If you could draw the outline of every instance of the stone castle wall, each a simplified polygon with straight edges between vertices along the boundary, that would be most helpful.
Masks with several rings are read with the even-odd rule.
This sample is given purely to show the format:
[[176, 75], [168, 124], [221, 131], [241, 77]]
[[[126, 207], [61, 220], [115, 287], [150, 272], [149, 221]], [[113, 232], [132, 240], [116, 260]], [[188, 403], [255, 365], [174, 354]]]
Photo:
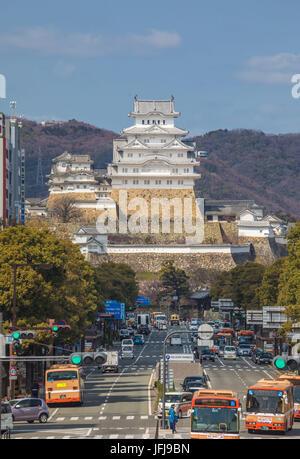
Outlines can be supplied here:
[[191, 273], [195, 271], [199, 268], [227, 271], [235, 267], [236, 264], [231, 254], [215, 254], [211, 253], [207, 254], [174, 254], [152, 253], [143, 253], [141, 254], [129, 253], [123, 254], [107, 254], [103, 255], [89, 254], [87, 259], [94, 265], [96, 265], [110, 261], [117, 263], [124, 263], [129, 264], [134, 271], [139, 273], [144, 272], [156, 272], [160, 271], [163, 262], [170, 259], [174, 260], [174, 265], [179, 268], [184, 269], [187, 273]]

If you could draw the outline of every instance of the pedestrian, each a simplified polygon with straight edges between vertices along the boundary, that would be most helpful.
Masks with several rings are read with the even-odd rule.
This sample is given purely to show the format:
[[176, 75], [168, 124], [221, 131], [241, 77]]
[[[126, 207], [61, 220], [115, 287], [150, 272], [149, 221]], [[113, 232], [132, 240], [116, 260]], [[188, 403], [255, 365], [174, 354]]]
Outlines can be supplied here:
[[169, 418], [170, 430], [171, 428], [173, 435], [176, 431], [176, 424], [178, 420], [175, 410], [175, 405], [173, 404], [169, 410], [168, 414], [169, 416]]
[[199, 360], [201, 366], [203, 361], [203, 356], [201, 352], [200, 355]]
[[197, 361], [198, 361], [199, 357], [199, 354], [198, 349], [199, 348], [195, 347], [193, 352], [194, 356], [194, 360]]
[[35, 398], [38, 398], [39, 389], [39, 385], [37, 381], [34, 381], [31, 387], [31, 396]]

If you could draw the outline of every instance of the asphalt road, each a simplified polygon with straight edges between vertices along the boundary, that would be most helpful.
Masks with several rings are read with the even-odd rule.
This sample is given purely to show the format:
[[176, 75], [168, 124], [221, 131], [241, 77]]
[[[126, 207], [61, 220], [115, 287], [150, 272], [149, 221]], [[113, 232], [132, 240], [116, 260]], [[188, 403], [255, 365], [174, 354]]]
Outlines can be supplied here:
[[[88, 368], [85, 390], [85, 402], [82, 407], [64, 406], [50, 408], [50, 418], [46, 424], [20, 422], [15, 423], [12, 438], [17, 439], [67, 439], [71, 438], [100, 439], [143, 439], [154, 438], [157, 421], [153, 412], [153, 400], [151, 396], [150, 383], [154, 375], [154, 368], [162, 356], [162, 344], [167, 332], [154, 330], [146, 338], [146, 343], [142, 346], [135, 345], [135, 356], [134, 360], [120, 360], [119, 373], [103, 373], [97, 368]], [[204, 370], [208, 376], [212, 388], [229, 389], [238, 392], [242, 402], [248, 386], [263, 378], [277, 378], [276, 370], [269, 365], [255, 365], [250, 358], [239, 357], [236, 361], [230, 360], [225, 361], [217, 357], [215, 362], [203, 362]], [[242, 420], [241, 438], [293, 439], [300, 438], [300, 422], [294, 424], [292, 431], [288, 432], [284, 436], [266, 433], [248, 434]], [[180, 419], [178, 424], [177, 433], [173, 435], [169, 432], [160, 432], [160, 438], [175, 439], [189, 439], [189, 419]], [[183, 346], [167, 346], [167, 352], [178, 353], [191, 353], [194, 346], [190, 340], [189, 335], [183, 335]]]

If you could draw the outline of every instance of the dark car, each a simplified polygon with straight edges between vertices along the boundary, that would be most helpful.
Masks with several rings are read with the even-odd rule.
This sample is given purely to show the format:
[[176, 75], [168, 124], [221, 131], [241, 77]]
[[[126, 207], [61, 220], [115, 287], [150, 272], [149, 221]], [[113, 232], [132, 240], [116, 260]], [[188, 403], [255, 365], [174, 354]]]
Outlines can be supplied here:
[[255, 363], [260, 364], [271, 364], [273, 359], [273, 357], [270, 353], [266, 352], [262, 352], [257, 355], [257, 358]]
[[212, 349], [204, 349], [200, 350], [200, 356], [202, 356], [202, 360], [210, 360], [214, 362], [215, 360], [215, 354]]
[[252, 353], [251, 358], [254, 363], [257, 363], [258, 358], [259, 354], [260, 354], [265, 351], [262, 350], [264, 349], [256, 348], [252, 351]]
[[144, 334], [148, 335], [150, 332], [150, 330], [148, 326], [147, 325], [145, 326], [140, 326], [138, 329], [138, 334]]
[[188, 392], [194, 393], [196, 391], [203, 389], [207, 389], [207, 386], [203, 385], [201, 381], [195, 381], [193, 382], [189, 382], [191, 383], [187, 384], [187, 388]]
[[200, 375], [198, 376], [188, 376], [186, 377], [181, 385], [184, 391], [188, 391], [188, 388], [189, 384], [194, 383], [196, 383], [200, 385], [205, 388], [207, 388], [207, 380], [205, 375], [201, 376]]

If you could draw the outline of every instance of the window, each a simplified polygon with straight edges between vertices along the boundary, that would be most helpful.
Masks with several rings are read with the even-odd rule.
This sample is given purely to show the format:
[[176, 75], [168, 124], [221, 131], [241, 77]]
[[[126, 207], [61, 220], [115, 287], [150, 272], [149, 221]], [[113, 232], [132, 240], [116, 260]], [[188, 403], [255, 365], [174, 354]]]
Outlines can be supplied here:
[[143, 119], [142, 122], [143, 126], [145, 122]]
[[171, 185], [172, 184], [172, 180], [167, 180], [167, 185]]
[[155, 184], [158, 185], [162, 184], [161, 183], [161, 180], [155, 180]]
[[178, 180], [178, 185], [183, 185], [183, 180]]
[[144, 180], [144, 184], [147, 185], [151, 184], [150, 183], [150, 180]]
[[139, 171], [139, 169], [137, 168], [133, 168], [133, 173], [138, 173]]
[[163, 122], [164, 126], [166, 124], [164, 119]]
[[139, 184], [139, 180], [133, 180], [133, 183], [134, 185]]

